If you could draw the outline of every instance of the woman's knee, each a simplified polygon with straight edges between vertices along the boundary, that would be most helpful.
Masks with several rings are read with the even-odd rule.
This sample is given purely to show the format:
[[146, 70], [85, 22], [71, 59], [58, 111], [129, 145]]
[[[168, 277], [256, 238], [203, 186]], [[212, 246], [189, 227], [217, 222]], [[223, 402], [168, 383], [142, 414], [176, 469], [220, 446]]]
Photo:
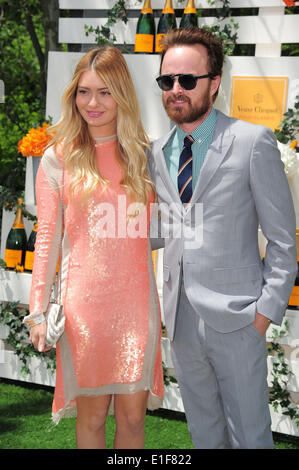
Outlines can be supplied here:
[[115, 418], [116, 418], [116, 425], [118, 429], [123, 430], [132, 434], [139, 434], [143, 430], [145, 421], [145, 414], [143, 411], [139, 411], [135, 409], [136, 410], [122, 410], [122, 412], [117, 414]]
[[144, 427], [146, 410], [146, 406], [148, 395], [148, 391], [143, 391], [130, 395], [115, 395], [114, 404], [114, 408], [116, 424], [118, 430], [121, 431], [128, 432], [131, 434], [137, 434], [141, 432]]
[[84, 417], [84, 423], [86, 428], [90, 431], [95, 433], [99, 431], [105, 426], [107, 414], [106, 412], [97, 410], [97, 411]]
[[86, 400], [82, 407], [82, 403], [77, 404], [77, 421], [78, 425], [84, 426], [88, 431], [93, 432], [97, 432], [101, 430], [105, 425], [108, 412], [108, 407], [109, 407], [108, 403], [102, 403], [100, 404], [95, 400], [92, 399], [87, 402]]

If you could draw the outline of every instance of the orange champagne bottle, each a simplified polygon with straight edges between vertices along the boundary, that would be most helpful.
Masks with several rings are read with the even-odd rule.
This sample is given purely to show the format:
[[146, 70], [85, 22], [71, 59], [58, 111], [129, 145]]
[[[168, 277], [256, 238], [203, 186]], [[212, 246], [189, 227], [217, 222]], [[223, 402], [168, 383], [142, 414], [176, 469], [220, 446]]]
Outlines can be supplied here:
[[172, 0], [166, 0], [158, 25], [157, 31], [156, 42], [156, 46], [155, 51], [160, 53], [162, 49], [160, 45], [160, 41], [162, 37], [166, 34], [168, 30], [177, 28], [176, 21], [176, 19], [175, 12], [173, 7]]
[[195, 6], [195, 0], [188, 0], [187, 4], [184, 11], [180, 24], [180, 28], [185, 28], [193, 26], [198, 26], [198, 21], [197, 12]]
[[9, 233], [7, 238], [5, 252], [4, 260], [6, 264], [7, 268], [14, 269], [18, 265], [24, 266], [25, 256], [26, 251], [27, 237], [24, 225], [22, 212], [23, 202], [23, 198], [18, 198], [18, 203], [15, 220]]
[[155, 29], [155, 25], [152, 7], [151, 6], [151, 0], [145, 0], [137, 25], [135, 41], [135, 53], [153, 53], [154, 51]]
[[36, 237], [38, 225], [38, 223], [36, 222], [29, 237], [26, 248], [25, 263], [24, 267], [26, 271], [32, 271], [33, 268], [34, 254]]

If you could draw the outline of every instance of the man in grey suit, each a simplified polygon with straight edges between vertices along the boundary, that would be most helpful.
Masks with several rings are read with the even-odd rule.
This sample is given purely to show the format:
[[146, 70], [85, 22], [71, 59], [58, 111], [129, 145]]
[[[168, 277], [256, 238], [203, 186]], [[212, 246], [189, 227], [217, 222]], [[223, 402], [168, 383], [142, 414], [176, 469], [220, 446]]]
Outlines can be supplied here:
[[[172, 356], [191, 435], [195, 448], [273, 448], [268, 398], [265, 333], [271, 321], [278, 326], [282, 321], [297, 271], [295, 215], [291, 196], [274, 135], [270, 129], [228, 117], [213, 107], [220, 82], [223, 63], [223, 53], [220, 41], [208, 31], [193, 29], [168, 31], [161, 58], [161, 74], [157, 81], [163, 92], [163, 103], [167, 113], [176, 126], [165, 136], [154, 142], [149, 160], [149, 169], [157, 191], [160, 210], [160, 226], [165, 243], [163, 269], [164, 278], [163, 295], [165, 321], [172, 350]], [[258, 229], [259, 223], [268, 242], [264, 260], [260, 258], [258, 243]]]

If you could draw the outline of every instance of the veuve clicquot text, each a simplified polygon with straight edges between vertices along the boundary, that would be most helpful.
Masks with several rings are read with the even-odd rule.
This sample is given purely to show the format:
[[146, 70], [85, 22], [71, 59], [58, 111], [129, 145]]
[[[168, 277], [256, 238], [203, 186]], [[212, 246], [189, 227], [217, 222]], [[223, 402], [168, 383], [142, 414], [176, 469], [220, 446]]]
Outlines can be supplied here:
[[156, 42], [156, 46], [155, 51], [157, 52], [161, 52], [160, 40], [166, 34], [168, 30], [177, 28], [175, 13], [172, 2], [172, 0], [166, 0], [162, 13], [162, 14], [159, 20], [157, 31]]
[[26, 249], [27, 239], [26, 232], [24, 226], [22, 211], [23, 203], [23, 199], [19, 198], [18, 203], [15, 220], [9, 233], [7, 238], [5, 252], [4, 260], [6, 264], [7, 268], [13, 269], [18, 265], [24, 265]]
[[154, 51], [155, 29], [155, 25], [152, 7], [151, 6], [151, 0], [145, 0], [140, 16], [138, 20], [136, 31], [135, 44], [135, 53], [153, 53]]
[[188, 0], [186, 7], [185, 7], [183, 15], [180, 24], [180, 28], [185, 28], [193, 26], [198, 26], [198, 21], [197, 12], [195, 6], [195, 1], [193, 0]]
[[36, 237], [38, 225], [37, 221], [34, 225], [34, 226], [27, 242], [25, 259], [25, 263], [24, 267], [26, 271], [32, 271], [33, 268], [34, 254]]

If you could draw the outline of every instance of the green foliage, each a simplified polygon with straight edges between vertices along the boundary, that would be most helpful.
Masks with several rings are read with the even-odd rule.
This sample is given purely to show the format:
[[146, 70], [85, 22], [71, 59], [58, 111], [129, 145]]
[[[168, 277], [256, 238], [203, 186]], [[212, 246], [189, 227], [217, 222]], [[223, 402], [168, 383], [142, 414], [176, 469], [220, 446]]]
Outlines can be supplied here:
[[10, 203], [10, 209], [16, 203], [17, 197], [22, 197], [24, 188], [26, 159], [18, 153], [17, 147], [19, 141], [27, 132], [30, 128], [40, 123], [45, 115], [45, 95], [42, 91], [41, 74], [40, 66], [26, 25], [26, 13], [29, 6], [31, 15], [35, 15], [32, 19], [36, 33], [39, 38], [41, 44], [43, 44], [42, 14], [38, 9], [38, 0], [28, 2], [22, 1], [18, 10], [16, 2], [6, 1], [0, 1], [0, 9], [2, 6], [2, 18], [0, 22], [0, 45], [4, 60], [0, 60], [0, 77], [5, 85], [5, 103], [0, 104], [0, 210], [6, 202]]
[[299, 95], [297, 95], [295, 103], [293, 108], [289, 108], [285, 114], [284, 113], [284, 118], [279, 125], [279, 128], [275, 130], [275, 134], [278, 141], [285, 144], [293, 140], [295, 140], [296, 136], [299, 132]]
[[[220, 7], [216, 7], [216, 15], [217, 17], [220, 21], [226, 18], [231, 16], [232, 12], [231, 14], [230, 0], [222, 0], [222, 6]], [[216, 3], [219, 3], [218, 0], [208, 0], [208, 2], [211, 6], [215, 6]]]
[[299, 43], [294, 43], [290, 44], [282, 44], [281, 48], [282, 52], [281, 55], [284, 56], [299, 56]]
[[274, 411], [278, 412], [281, 409], [282, 414], [288, 416], [295, 421], [297, 426], [299, 426], [299, 407], [292, 401], [290, 392], [287, 389], [288, 382], [293, 373], [290, 369], [289, 365], [286, 361], [284, 347], [278, 342], [289, 333], [289, 324], [287, 320], [284, 323], [284, 327], [279, 333], [277, 329], [272, 328], [272, 340], [269, 344], [268, 349], [268, 353], [274, 356], [273, 367], [271, 374], [273, 378], [271, 383], [270, 398], [270, 404], [272, 404]]
[[5, 341], [8, 344], [13, 348], [15, 353], [22, 363], [21, 373], [23, 377], [31, 373], [27, 362], [34, 356], [44, 359], [47, 367], [52, 373], [55, 372], [56, 366], [56, 355], [55, 348], [47, 352], [43, 353], [38, 352], [29, 341], [28, 328], [24, 325], [23, 320], [24, 316], [28, 315], [28, 310], [21, 309], [18, 305], [18, 302], [2, 302], [0, 305], [0, 324], [8, 327], [8, 335]]
[[166, 366], [164, 362], [162, 362], [163, 373], [164, 381], [164, 385], [167, 387], [171, 385], [172, 383], [177, 384], [177, 381], [175, 377], [169, 374], [168, 368]]
[[126, 0], [118, 0], [112, 8], [108, 12], [108, 19], [105, 25], [100, 27], [94, 28], [90, 26], [85, 25], [85, 33], [87, 37], [90, 33], [95, 33], [96, 37], [96, 41], [99, 46], [113, 44], [115, 43], [116, 39], [115, 35], [112, 33], [110, 28], [112, 27], [120, 20], [126, 24], [128, 20], [126, 9]]
[[236, 44], [238, 33], [237, 34], [238, 24], [231, 18], [229, 23], [224, 24], [223, 27], [220, 22], [215, 24], [210, 27], [204, 27], [209, 29], [212, 33], [219, 37], [223, 44], [224, 54], [228, 56], [233, 54]]
[[[223, 24], [223, 20], [227, 18], [231, 17], [232, 11], [230, 7], [230, 0], [222, 0], [222, 8], [216, 8], [216, 12], [217, 22], [210, 27], [204, 27], [210, 30], [214, 34], [219, 37], [222, 42], [225, 55], [232, 55], [236, 45], [238, 35], [237, 31], [238, 31], [239, 26], [232, 17], [228, 23]], [[216, 0], [208, 0], [208, 3], [213, 6], [216, 2]]]

